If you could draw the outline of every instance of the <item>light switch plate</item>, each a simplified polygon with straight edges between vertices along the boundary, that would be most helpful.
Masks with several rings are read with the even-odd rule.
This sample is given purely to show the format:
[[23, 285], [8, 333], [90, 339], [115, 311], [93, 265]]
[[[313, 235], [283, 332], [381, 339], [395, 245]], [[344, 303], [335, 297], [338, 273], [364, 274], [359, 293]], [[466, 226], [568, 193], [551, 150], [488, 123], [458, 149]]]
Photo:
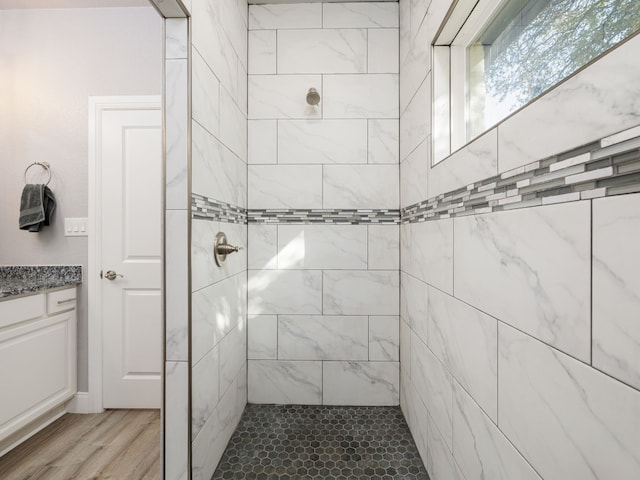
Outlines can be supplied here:
[[65, 236], [88, 236], [87, 226], [88, 222], [88, 218], [65, 218]]

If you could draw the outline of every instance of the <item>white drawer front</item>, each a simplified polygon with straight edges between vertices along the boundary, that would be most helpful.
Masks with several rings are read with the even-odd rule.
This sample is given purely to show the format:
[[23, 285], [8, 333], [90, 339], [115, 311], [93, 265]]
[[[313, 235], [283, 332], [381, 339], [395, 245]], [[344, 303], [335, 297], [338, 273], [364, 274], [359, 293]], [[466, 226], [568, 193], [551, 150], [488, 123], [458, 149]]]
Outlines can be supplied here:
[[67, 288], [67, 289], [50, 292], [47, 295], [47, 310], [48, 314], [53, 314], [72, 309], [76, 307], [76, 287]]
[[43, 316], [45, 312], [45, 294], [38, 294], [20, 298], [14, 298], [0, 302], [0, 329], [22, 323], [22, 322], [39, 318]]

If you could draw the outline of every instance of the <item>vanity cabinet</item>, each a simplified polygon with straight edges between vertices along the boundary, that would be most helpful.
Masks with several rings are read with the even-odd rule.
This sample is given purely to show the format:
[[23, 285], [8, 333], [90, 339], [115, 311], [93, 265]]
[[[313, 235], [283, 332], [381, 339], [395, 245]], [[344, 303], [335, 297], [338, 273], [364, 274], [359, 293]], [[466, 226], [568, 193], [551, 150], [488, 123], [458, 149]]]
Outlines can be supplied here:
[[76, 286], [0, 301], [0, 417], [0, 456], [63, 414], [64, 404], [76, 394]]

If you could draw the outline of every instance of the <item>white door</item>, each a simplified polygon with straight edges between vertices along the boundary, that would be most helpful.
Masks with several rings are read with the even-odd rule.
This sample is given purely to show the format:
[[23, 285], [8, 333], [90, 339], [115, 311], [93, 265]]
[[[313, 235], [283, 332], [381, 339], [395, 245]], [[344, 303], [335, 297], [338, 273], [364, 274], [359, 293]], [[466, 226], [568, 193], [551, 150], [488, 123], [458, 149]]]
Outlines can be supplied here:
[[160, 98], [155, 105], [120, 105], [116, 108], [103, 110], [98, 135], [98, 152], [101, 158], [98, 183], [100, 187], [101, 279], [103, 374], [103, 408], [159, 408], [161, 403], [162, 327], [161, 257], [162, 245], [162, 142]]

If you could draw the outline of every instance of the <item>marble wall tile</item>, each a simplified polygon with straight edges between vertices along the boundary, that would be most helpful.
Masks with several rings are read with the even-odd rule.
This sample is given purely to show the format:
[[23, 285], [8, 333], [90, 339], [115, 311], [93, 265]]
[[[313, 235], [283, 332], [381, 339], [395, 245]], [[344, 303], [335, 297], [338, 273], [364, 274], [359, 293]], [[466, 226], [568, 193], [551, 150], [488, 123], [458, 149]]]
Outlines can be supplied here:
[[188, 20], [185, 18], [165, 18], [165, 59], [175, 59], [179, 58], [184, 59], [188, 58]]
[[407, 323], [401, 317], [400, 322], [400, 362], [403, 382], [406, 375], [408, 381], [410, 381], [411, 351], [410, 345], [411, 337], [411, 331]]
[[[400, 31], [400, 111], [404, 112], [411, 100], [431, 69], [431, 45], [434, 32], [429, 32], [425, 21], [417, 32], [411, 32], [411, 20], [409, 0], [400, 3], [400, 9], [402, 21]], [[448, 2], [431, 2], [431, 10], [439, 9], [439, 5], [450, 3]]]
[[428, 346], [458, 381], [474, 398], [492, 420], [497, 423], [498, 416], [497, 393], [497, 361], [497, 320], [458, 300], [434, 288], [430, 288], [429, 294], [428, 325]]
[[277, 163], [277, 120], [248, 120], [248, 164], [273, 164]]
[[428, 412], [422, 400], [419, 398], [411, 381], [401, 369], [401, 390], [400, 405], [410, 430], [423, 463], [426, 466], [428, 455], [428, 437], [427, 433], [428, 417]]
[[499, 350], [500, 380], [499, 384], [500, 428], [545, 480], [565, 479], [569, 478], [596, 479], [614, 478], [622, 480], [630, 480], [640, 477], [640, 396], [639, 392], [502, 323], [499, 327]]
[[247, 359], [277, 359], [278, 335], [277, 315], [249, 315], [248, 320], [248, 336]]
[[193, 122], [192, 131], [192, 192], [234, 205], [246, 207], [247, 190], [246, 165], [241, 159], [206, 130], [198, 122]]
[[429, 172], [429, 196], [433, 197], [498, 174], [497, 129], [493, 129], [488, 132], [432, 167]]
[[214, 337], [216, 329], [216, 319], [211, 315], [213, 308], [212, 287], [207, 287], [192, 293], [191, 300], [191, 308], [192, 312], [191, 327], [192, 361], [195, 364], [209, 351], [214, 347]]
[[219, 342], [220, 362], [220, 391], [223, 392], [230, 388], [238, 374], [240, 369], [247, 359], [247, 323], [245, 318], [242, 318], [234, 328]]
[[277, 230], [279, 226], [275, 225], [248, 224], [248, 248], [247, 253], [249, 269], [277, 269], [278, 257]]
[[368, 318], [364, 316], [323, 316], [295, 315], [291, 316], [282, 315], [278, 316], [278, 359], [283, 360], [368, 360]]
[[192, 61], [192, 118], [207, 130], [210, 134], [218, 136], [220, 124], [220, 102], [219, 81], [204, 60], [198, 51], [194, 49]]
[[164, 108], [166, 113], [165, 124], [166, 159], [165, 164], [165, 209], [188, 209], [189, 199], [187, 194], [188, 136], [188, 100], [186, 92], [188, 91], [188, 61], [183, 59], [165, 61], [165, 73], [166, 95]]
[[590, 207], [589, 202], [577, 202], [532, 209], [523, 209], [455, 219], [455, 289], [456, 297], [499, 319], [536, 337], [584, 361], [590, 361]]
[[278, 269], [367, 269], [367, 225], [278, 225]]
[[398, 27], [398, 5], [394, 3], [370, 2], [365, 3], [323, 3], [323, 24], [324, 28], [347, 28]]
[[317, 314], [322, 313], [322, 272], [311, 270], [264, 270], [260, 271], [250, 270], [248, 274], [249, 314]]
[[216, 283], [206, 289], [205, 293], [210, 309], [209, 314], [214, 320], [213, 342], [216, 344], [222, 340], [233, 328], [239, 325], [243, 328], [247, 312], [246, 301], [247, 283], [244, 271]]
[[588, 143], [638, 124], [636, 112], [640, 109], [640, 85], [635, 80], [638, 69], [635, 60], [640, 54], [640, 37], [635, 37], [620, 46], [503, 122], [499, 127], [499, 161], [500, 173]]
[[188, 212], [184, 210], [166, 210], [165, 215], [165, 230], [166, 234], [165, 259], [166, 287], [171, 294], [166, 296], [165, 309], [165, 360], [187, 361], [189, 357], [188, 350], [188, 330], [189, 295], [188, 288], [183, 281], [188, 275]]
[[249, 61], [248, 65], [249, 69], [248, 74], [276, 74], [276, 30], [258, 30], [256, 31], [249, 31]]
[[430, 150], [431, 145], [429, 137], [427, 138], [409, 154], [400, 165], [400, 181], [401, 207], [405, 207], [422, 201], [429, 198], [428, 189], [428, 177], [431, 171], [430, 166], [431, 153]]
[[399, 238], [399, 225], [368, 225], [368, 268], [374, 270], [398, 270], [400, 261], [399, 254], [400, 247]]
[[453, 238], [453, 219], [448, 219], [420, 223], [414, 223], [403, 226], [401, 237], [401, 269], [419, 279], [448, 293], [453, 294]]
[[640, 195], [636, 194], [594, 200], [593, 207], [593, 365], [598, 368], [640, 390], [640, 321], [640, 274], [640, 258], [637, 247], [640, 243]]
[[194, 10], [191, 23], [192, 43], [193, 48], [199, 52], [221, 83], [234, 98], [237, 86], [237, 69], [238, 57], [228, 37], [220, 25], [220, 19], [210, 7], [214, 2], [197, 1], [194, 5]]
[[436, 424], [440, 433], [445, 441], [448, 449], [452, 450], [452, 413], [453, 389], [451, 376], [436, 357], [416, 335], [411, 335], [411, 379], [419, 396], [425, 404]]
[[248, 83], [249, 107], [248, 111], [249, 119], [284, 119], [288, 118], [299, 119], [321, 118], [324, 101], [317, 107], [308, 105], [305, 99], [309, 89], [314, 87], [324, 99], [322, 76], [318, 75], [249, 75]]
[[363, 29], [306, 29], [304, 30], [283, 30], [278, 32], [277, 47], [278, 51], [277, 60], [277, 70], [279, 74], [324, 73], [367, 73], [367, 31]]
[[324, 118], [398, 118], [399, 114], [398, 99], [398, 74], [375, 74], [347, 75], [323, 75], [323, 112]]
[[399, 404], [399, 363], [395, 362], [325, 362], [323, 368], [323, 403], [327, 405], [384, 405], [393, 406]]
[[402, 162], [417, 147], [427, 139], [431, 132], [431, 78], [429, 74], [422, 83], [409, 103], [406, 109], [400, 116], [400, 161]]
[[266, 29], [310, 28], [322, 28], [322, 4], [316, 3], [314, 4], [294, 4], [272, 5], [251, 5], [249, 8], [249, 30]]
[[368, 73], [399, 73], [399, 34], [397, 29], [368, 29]]
[[318, 164], [345, 163], [367, 163], [367, 120], [280, 120], [278, 124], [278, 163], [285, 164], [313, 163]]
[[368, 163], [383, 164], [387, 163], [396, 165], [399, 161], [399, 120], [395, 119], [368, 119]]
[[193, 442], [192, 446], [191, 473], [193, 480], [210, 480], [232, 434], [236, 427], [239, 419], [237, 412], [237, 388], [230, 388], [222, 396], [219, 403]]
[[371, 316], [369, 319], [369, 360], [374, 361], [389, 361], [396, 362], [400, 360], [399, 355], [399, 316]]
[[218, 345], [208, 352], [193, 366], [191, 382], [192, 386], [191, 393], [191, 406], [192, 410], [191, 417], [191, 439], [194, 440], [211, 415], [218, 404], [220, 392], [219, 389], [219, 371], [220, 367], [219, 350]]
[[399, 202], [399, 196], [398, 167], [393, 165], [325, 165], [323, 169], [323, 208], [357, 209], [380, 208], [398, 208]]
[[322, 361], [282, 361], [260, 360], [248, 360], [248, 399], [249, 403], [286, 404], [322, 404]]
[[453, 439], [453, 453], [457, 463], [466, 478], [483, 478], [499, 480], [542, 480], [539, 476], [490, 419], [483, 412], [473, 400], [458, 384], [454, 382]]
[[428, 454], [425, 464], [430, 476], [435, 479], [460, 480], [466, 480], [455, 461], [446, 440], [442, 435], [432, 417], [427, 414], [427, 424], [426, 428], [428, 447]]
[[323, 313], [341, 315], [399, 315], [399, 302], [398, 297], [399, 279], [398, 272], [389, 271], [323, 270]]
[[220, 91], [220, 140], [226, 146], [242, 160], [246, 163], [247, 155], [247, 119], [244, 113], [238, 107], [230, 95], [222, 88]]
[[180, 480], [188, 478], [189, 442], [189, 362], [165, 362], [165, 386], [166, 392], [165, 402], [163, 406], [166, 418], [165, 419], [164, 432], [171, 432], [171, 438], [164, 437], [164, 475], [167, 480]]
[[288, 208], [322, 208], [322, 166], [318, 165], [280, 165], [276, 166], [264, 165], [249, 165], [248, 170], [248, 181], [249, 189], [248, 200], [249, 208], [267, 209]]
[[401, 317], [423, 342], [427, 343], [428, 335], [428, 297], [430, 289], [427, 284], [413, 276], [401, 271], [400, 307]]

